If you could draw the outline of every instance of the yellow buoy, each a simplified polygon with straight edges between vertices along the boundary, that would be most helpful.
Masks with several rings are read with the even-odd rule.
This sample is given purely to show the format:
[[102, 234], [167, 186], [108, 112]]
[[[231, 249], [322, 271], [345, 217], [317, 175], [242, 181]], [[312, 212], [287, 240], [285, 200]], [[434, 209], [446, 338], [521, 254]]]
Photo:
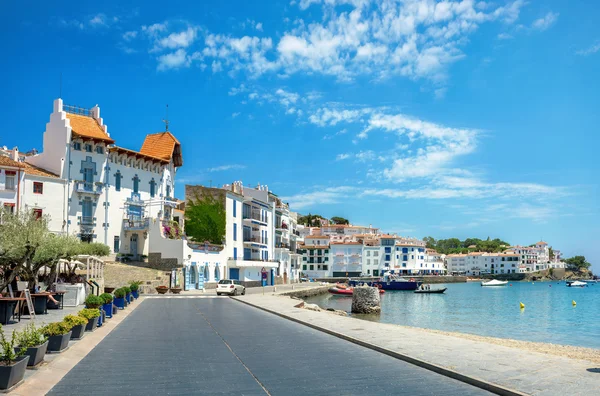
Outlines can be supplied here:
[[520, 304], [520, 308], [523, 309], [525, 308], [525, 303], [524, 305], [521, 301]]
[[572, 301], [572, 305], [575, 306], [576, 306], [577, 303], [573, 300]]

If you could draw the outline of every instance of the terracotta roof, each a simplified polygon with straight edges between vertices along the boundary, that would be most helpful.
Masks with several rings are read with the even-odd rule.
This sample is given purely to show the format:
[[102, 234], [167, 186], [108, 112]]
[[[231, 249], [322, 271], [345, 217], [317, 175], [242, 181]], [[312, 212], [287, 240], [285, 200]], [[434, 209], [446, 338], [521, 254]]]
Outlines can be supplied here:
[[147, 135], [140, 151], [143, 155], [144, 154], [170, 161], [173, 158], [175, 166], [182, 166], [183, 162], [181, 154], [180, 142], [169, 132], [161, 132], [159, 133], [151, 134]]
[[326, 236], [320, 235], [308, 235], [310, 236], [306, 236], [305, 239], [329, 239], [329, 236], [325, 235]]
[[385, 234], [378, 236], [381, 238], [389, 239], [393, 238], [394, 239], [398, 238], [397, 236], [386, 234]]
[[23, 171], [27, 174], [39, 176], [49, 177], [54, 178], [58, 178], [59, 176], [51, 172], [28, 163], [23, 163], [25, 170]]
[[4, 156], [0, 156], [0, 166], [8, 166], [12, 167], [23, 168], [23, 163], [18, 162], [8, 157]]
[[362, 243], [358, 242], [331, 242], [330, 245], [362, 245]]
[[549, 244], [543, 241], [541, 241], [536, 244], [537, 245], [547, 245]]
[[170, 161], [165, 159], [156, 157], [139, 152], [121, 147], [117, 146], [114, 146], [109, 149], [110, 152], [114, 152], [123, 153], [127, 155], [131, 155], [139, 158], [143, 158], [147, 159], [151, 161], [156, 161], [164, 163], [168, 163]]
[[109, 137], [97, 120], [91, 117], [71, 113], [67, 113], [67, 119], [69, 119], [73, 134], [78, 137], [89, 138], [106, 142], [110, 144], [114, 143], [114, 140]]

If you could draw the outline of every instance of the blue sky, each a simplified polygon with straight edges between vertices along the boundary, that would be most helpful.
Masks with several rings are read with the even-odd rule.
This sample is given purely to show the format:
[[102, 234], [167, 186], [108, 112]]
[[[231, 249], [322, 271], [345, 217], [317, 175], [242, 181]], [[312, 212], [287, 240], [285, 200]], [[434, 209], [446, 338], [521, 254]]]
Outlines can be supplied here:
[[60, 7], [46, 2], [3, 3], [0, 7], [5, 23], [0, 26], [4, 94], [0, 98], [3, 120], [0, 145], [41, 149], [42, 134], [61, 84], [64, 103], [89, 107], [99, 103], [106, 124], [119, 145], [139, 150], [145, 134], [164, 130], [165, 104], [169, 104], [170, 128], [182, 143], [185, 164], [178, 175], [178, 196], [183, 196], [183, 183], [220, 184], [239, 179], [246, 184], [265, 183], [297, 211], [348, 217], [353, 223], [378, 226], [387, 231], [418, 237], [501, 237], [512, 243], [530, 244], [542, 238], [569, 255], [584, 254], [593, 262], [599, 262], [598, 155], [600, 31], [596, 23], [599, 7], [583, 1], [473, 1], [302, 0], [273, 2], [129, 2], [62, 2]]

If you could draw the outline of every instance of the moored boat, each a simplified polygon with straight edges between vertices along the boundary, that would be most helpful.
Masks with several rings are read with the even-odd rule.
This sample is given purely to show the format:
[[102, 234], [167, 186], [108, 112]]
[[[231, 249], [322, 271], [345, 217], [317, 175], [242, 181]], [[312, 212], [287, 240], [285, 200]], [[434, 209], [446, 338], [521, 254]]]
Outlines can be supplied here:
[[574, 282], [567, 282], [567, 287], [586, 287], [588, 286], [586, 282], [576, 281], [572, 281]]
[[419, 289], [415, 290], [414, 293], [421, 294], [442, 294], [448, 289], [446, 288], [443, 288], [439, 289], [432, 289], [426, 290], [428, 289], [423, 290]]
[[504, 286], [509, 283], [507, 282], [509, 281], [501, 281], [493, 279], [494, 280], [492, 280], [485, 282], [481, 282], [481, 286]]
[[[345, 295], [352, 296], [353, 294], [353, 288], [351, 287], [349, 288], [344, 286], [342, 288], [336, 286], [328, 289], [328, 292], [335, 295]], [[385, 293], [385, 291], [381, 289], [379, 291], [380, 295], [381, 294]]]
[[373, 287], [377, 287], [383, 290], [401, 290], [412, 291], [417, 290], [422, 283], [412, 278], [410, 279], [406, 279], [397, 275], [386, 272], [380, 280], [374, 281], [370, 281], [366, 282], [362, 281], [349, 281], [350, 286], [357, 286], [363, 283]]

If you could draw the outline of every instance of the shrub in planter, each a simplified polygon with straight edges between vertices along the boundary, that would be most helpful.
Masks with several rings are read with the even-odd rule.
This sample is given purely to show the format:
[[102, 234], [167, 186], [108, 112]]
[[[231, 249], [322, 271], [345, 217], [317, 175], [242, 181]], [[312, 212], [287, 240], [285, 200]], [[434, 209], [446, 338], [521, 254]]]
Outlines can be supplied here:
[[88, 322], [87, 318], [77, 315], [68, 315], [64, 317], [63, 321], [71, 330], [71, 339], [79, 340], [84, 337], [85, 332], [85, 328]]
[[106, 293], [104, 293], [99, 296], [103, 299], [102, 311], [103, 310], [108, 318], [112, 318], [113, 304], [113, 298], [112, 294]]
[[182, 290], [182, 288], [178, 286], [170, 288], [171, 292], [175, 294], [179, 294]]
[[86, 319], [87, 323], [84, 331], [94, 331], [98, 324], [98, 320], [100, 319], [101, 315], [100, 309], [96, 308], [91, 309], [87, 308], [79, 311], [78, 315]]
[[161, 285], [156, 287], [156, 291], [160, 294], [165, 294], [169, 291], [169, 287]]
[[124, 286], [123, 288], [126, 294], [125, 297], [127, 303], [130, 303], [131, 301], [131, 290], [129, 286]]
[[17, 336], [17, 341], [18, 347], [15, 348], [16, 352], [19, 353], [24, 350], [25, 355], [29, 356], [29, 360], [27, 366], [32, 367], [36, 366], [42, 362], [48, 346], [48, 339], [42, 332], [41, 328], [36, 327], [35, 324], [31, 323], [21, 332]]
[[143, 283], [140, 281], [132, 281], [130, 285], [131, 292], [134, 298], [137, 299], [139, 298], [139, 286]]
[[104, 300], [98, 296], [91, 294], [85, 299], [85, 304], [87, 308], [99, 308], [104, 302]]
[[47, 325], [42, 329], [42, 333], [48, 337], [49, 341], [48, 348], [48, 352], [60, 352], [67, 348], [71, 335], [71, 329], [63, 322], [55, 322]]
[[114, 295], [115, 297], [113, 301], [115, 306], [120, 309], [124, 309], [125, 307], [125, 297], [126, 293], [124, 289], [123, 288], [119, 288], [114, 291]]
[[4, 390], [9, 389], [20, 383], [23, 379], [29, 358], [29, 356], [23, 356], [26, 350], [22, 349], [17, 352], [15, 350], [15, 345], [18, 332], [14, 331], [9, 342], [5, 337], [4, 331], [0, 328], [0, 381], [0, 389]]

